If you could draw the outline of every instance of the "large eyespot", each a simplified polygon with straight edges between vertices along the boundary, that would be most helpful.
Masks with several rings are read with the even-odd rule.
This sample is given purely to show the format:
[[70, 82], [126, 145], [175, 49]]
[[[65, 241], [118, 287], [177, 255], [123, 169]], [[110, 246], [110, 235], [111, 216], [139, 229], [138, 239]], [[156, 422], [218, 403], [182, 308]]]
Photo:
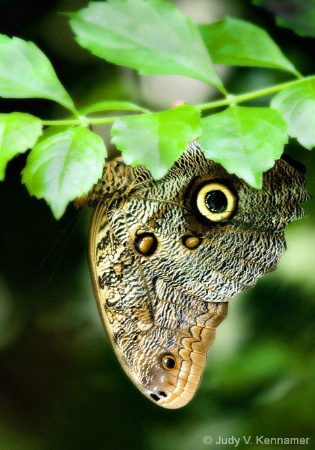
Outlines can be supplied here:
[[166, 354], [161, 357], [161, 363], [163, 368], [168, 371], [174, 369], [176, 365], [176, 360], [174, 356], [170, 354]]
[[208, 219], [214, 222], [218, 222], [223, 221], [227, 219], [232, 215], [235, 210], [236, 206], [236, 197], [234, 193], [225, 185], [221, 183], [217, 182], [210, 182], [204, 185], [203, 185], [197, 194], [196, 201], [196, 205], [199, 212]]

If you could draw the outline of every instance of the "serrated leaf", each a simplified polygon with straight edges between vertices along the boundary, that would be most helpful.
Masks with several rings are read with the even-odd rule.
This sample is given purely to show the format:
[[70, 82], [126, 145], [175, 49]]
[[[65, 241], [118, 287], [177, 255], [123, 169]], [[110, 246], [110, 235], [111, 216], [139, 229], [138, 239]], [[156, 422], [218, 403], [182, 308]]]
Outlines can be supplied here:
[[116, 121], [112, 128], [112, 142], [122, 151], [125, 162], [133, 166], [143, 164], [146, 168], [150, 170], [153, 177], [158, 179], [165, 175], [168, 170], [179, 157], [185, 149], [187, 143], [199, 137], [201, 129], [200, 126], [201, 122], [199, 112], [195, 106], [183, 105], [163, 112], [138, 116], [127, 116]]
[[275, 69], [281, 69], [296, 74], [298, 73], [292, 64], [283, 54], [279, 48], [266, 31], [257, 26], [243, 20], [232, 18], [228, 18], [218, 22], [206, 25], [199, 25], [198, 27], [207, 48], [214, 63], [227, 65], [263, 67]]
[[283, 90], [274, 97], [271, 102], [271, 106], [280, 112], [287, 123], [289, 136], [297, 139], [301, 145], [308, 149], [312, 149], [315, 145], [315, 80], [305, 80], [293, 86]]
[[34, 146], [38, 138], [42, 132], [41, 120], [38, 118], [29, 114], [16, 112], [8, 114], [0, 114], [0, 182], [5, 178], [5, 170], [8, 162], [17, 155], [26, 151]]
[[258, 188], [262, 187], [262, 174], [273, 166], [276, 159], [280, 158], [283, 151], [283, 147], [287, 141], [286, 125], [282, 117], [276, 110], [269, 108], [233, 106], [220, 113], [209, 116], [202, 120], [202, 126], [201, 147], [207, 158], [211, 159], [223, 165], [229, 173], [234, 173], [253, 187]]
[[16, 37], [10, 38], [5, 35], [0, 35], [0, 96], [7, 98], [43, 98], [53, 100], [59, 103], [70, 111], [75, 112], [75, 108], [72, 100], [60, 82], [49, 60], [39, 48], [34, 43], [25, 41]]
[[80, 45], [90, 50], [96, 55], [113, 63], [133, 68], [143, 75], [153, 74], [158, 75], [183, 75], [206, 82], [223, 91], [223, 85], [217, 74], [199, 33], [197, 26], [187, 17], [173, 5], [163, 0], [110, 0], [106, 2], [91, 2], [88, 7], [70, 15], [70, 24]]
[[97, 135], [83, 127], [75, 127], [67, 130], [58, 134], [53, 135], [42, 141], [31, 151], [28, 157], [26, 166], [23, 171], [22, 181], [26, 186], [30, 194], [38, 198], [44, 198], [49, 205], [56, 219], [59, 219], [63, 214], [68, 203], [87, 192], [91, 187], [101, 177], [106, 150], [103, 140]]
[[41, 136], [39, 138], [37, 142], [37, 144], [51, 137], [64, 132], [68, 130], [73, 128], [73, 125], [60, 125], [58, 126], [49, 126], [45, 128], [44, 129]]

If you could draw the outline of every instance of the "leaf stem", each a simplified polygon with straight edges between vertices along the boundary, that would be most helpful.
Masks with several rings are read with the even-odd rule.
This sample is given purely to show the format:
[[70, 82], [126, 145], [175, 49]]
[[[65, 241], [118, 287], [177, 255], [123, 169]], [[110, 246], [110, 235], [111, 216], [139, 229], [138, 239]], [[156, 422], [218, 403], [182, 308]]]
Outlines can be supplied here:
[[112, 117], [108, 117], [88, 118], [84, 116], [83, 116], [78, 119], [53, 120], [42, 120], [42, 125], [45, 126], [86, 126], [100, 124], [112, 123], [119, 118], [121, 117], [119, 116]]
[[260, 97], [271, 94], [301, 83], [307, 81], [315, 80], [315, 75], [308, 77], [300, 78], [296, 80], [291, 81], [275, 85], [265, 88], [247, 93], [238, 95], [234, 95], [230, 94], [227, 98], [220, 100], [203, 104], [196, 106], [202, 111], [212, 109], [224, 106], [229, 106], [233, 104], [236, 104], [251, 100]]
[[[196, 107], [201, 111], [209, 110], [225, 106], [229, 106], [245, 102], [260, 97], [278, 92], [289, 87], [297, 85], [306, 81], [310, 81], [315, 80], [315, 75], [307, 77], [299, 78], [295, 80], [271, 86], [258, 90], [239, 95], [227, 94], [226, 98], [198, 105]], [[82, 115], [77, 118], [61, 120], [42, 120], [42, 126], [87, 126], [91, 125], [111, 123], [120, 118], [120, 116], [104, 117], [98, 117], [90, 118]], [[126, 103], [120, 105], [119, 102], [114, 103], [112, 102], [105, 102], [103, 103], [93, 105], [84, 110], [88, 112], [100, 110], [109, 110], [110, 103], [112, 107], [119, 108], [136, 112], [136, 111], [146, 115], [151, 112], [140, 107], [139, 106]]]

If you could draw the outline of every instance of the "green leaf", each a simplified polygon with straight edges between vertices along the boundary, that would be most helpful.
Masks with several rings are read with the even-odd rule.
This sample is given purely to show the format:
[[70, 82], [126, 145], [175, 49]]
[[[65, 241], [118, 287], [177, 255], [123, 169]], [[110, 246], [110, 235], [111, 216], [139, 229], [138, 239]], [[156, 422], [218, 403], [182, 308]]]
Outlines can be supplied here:
[[103, 101], [92, 104], [80, 110], [80, 115], [84, 116], [93, 113], [101, 111], [115, 111], [122, 110], [139, 112], [146, 113], [150, 113], [150, 111], [144, 108], [130, 102], [124, 101], [118, 101], [112, 100], [114, 101]]
[[30, 153], [28, 157], [26, 166], [23, 171], [23, 175], [22, 180], [25, 184], [30, 194], [38, 198], [44, 198], [49, 205], [56, 219], [59, 219], [63, 214], [69, 201], [71, 201], [87, 192], [91, 187], [101, 177], [104, 160], [106, 153], [106, 149], [102, 139], [84, 127], [76, 127], [51, 136], [39, 143]]
[[225, 92], [222, 83], [217, 74], [197, 28], [195, 24], [172, 4], [162, 0], [110, 0], [106, 2], [91, 2], [88, 7], [70, 15], [70, 23], [80, 45], [90, 50], [96, 55], [113, 63], [133, 68], [143, 75], [153, 74], [158, 75], [183, 75], [206, 82]]
[[142, 164], [151, 171], [152, 176], [157, 179], [165, 175], [168, 170], [179, 157], [185, 149], [187, 143], [199, 137], [201, 129], [201, 122], [198, 109], [193, 106], [183, 105], [163, 112], [138, 116], [127, 116], [116, 121], [112, 128], [112, 142], [122, 151], [125, 162], [133, 166]]
[[8, 114], [0, 114], [0, 181], [4, 180], [7, 163], [17, 155], [24, 152], [35, 145], [38, 138], [42, 132], [42, 127], [40, 119], [29, 114], [15, 112]]
[[207, 25], [199, 25], [198, 27], [207, 48], [214, 63], [227, 65], [263, 67], [275, 69], [281, 69], [296, 74], [298, 73], [292, 64], [283, 54], [279, 48], [266, 32], [266, 31], [257, 26], [243, 20], [232, 18], [228, 18], [221, 21]]
[[278, 26], [289, 28], [295, 31], [299, 36], [315, 37], [315, 0], [286, 0], [285, 2], [282, 0], [253, 0], [253, 4], [262, 6], [272, 13], [276, 16], [276, 22]]
[[292, 137], [297, 139], [301, 145], [308, 149], [315, 147], [315, 80], [305, 80], [297, 84], [278, 93], [271, 101], [271, 106], [281, 113], [288, 125], [288, 134]]
[[282, 117], [276, 110], [269, 108], [233, 106], [220, 113], [209, 116], [202, 120], [202, 126], [201, 147], [207, 158], [211, 159], [223, 165], [229, 173], [233, 173], [242, 178], [249, 184], [256, 188], [262, 187], [262, 174], [273, 166], [276, 159], [280, 158], [283, 151], [283, 147], [287, 141], [286, 125]]
[[43, 98], [53, 100], [75, 113], [75, 108], [71, 98], [61, 84], [49, 60], [44, 54], [34, 43], [25, 41], [14, 36], [11, 40], [8, 36], [0, 35], [0, 96], [7, 98]]

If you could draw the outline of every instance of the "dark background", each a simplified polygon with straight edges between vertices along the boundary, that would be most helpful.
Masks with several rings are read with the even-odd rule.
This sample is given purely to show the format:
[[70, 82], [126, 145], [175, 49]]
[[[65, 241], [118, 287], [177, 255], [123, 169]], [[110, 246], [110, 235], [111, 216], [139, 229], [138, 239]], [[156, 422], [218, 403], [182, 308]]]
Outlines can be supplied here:
[[[61, 221], [55, 221], [46, 203], [30, 198], [20, 180], [20, 173], [25, 163], [26, 155], [21, 155], [9, 164], [6, 180], [0, 188], [0, 450], [71, 450], [100, 449], [197, 450], [209, 447], [203, 443], [203, 436], [241, 437], [249, 436], [284, 437], [311, 437], [311, 444], [307, 448], [315, 448], [314, 414], [315, 396], [315, 302], [315, 278], [314, 199], [306, 205], [307, 218], [288, 226], [287, 232], [288, 250], [277, 271], [264, 277], [254, 289], [241, 295], [231, 302], [229, 316], [219, 328], [215, 345], [211, 350], [201, 386], [194, 400], [182, 410], [168, 411], [159, 408], [147, 400], [133, 387], [120, 368], [101, 326], [91, 287], [87, 264], [87, 241], [91, 210], [77, 211], [71, 204]], [[80, 107], [92, 101], [111, 99], [132, 100], [153, 108], [168, 107], [176, 95], [200, 102], [210, 100], [213, 93], [199, 82], [195, 86], [175, 82], [183, 91], [167, 93], [166, 86], [172, 86], [170, 79], [162, 76], [162, 85], [155, 77], [139, 78], [131, 71], [115, 67], [89, 54], [75, 43], [63, 12], [76, 10], [86, 5], [86, 1], [47, 1], [1, 0], [0, 5], [0, 32], [34, 41], [51, 60], [60, 79]], [[179, 1], [179, 7], [187, 10], [198, 21], [198, 14], [210, 22], [232, 14], [265, 27], [302, 74], [314, 74], [314, 39], [299, 37], [292, 30], [276, 27], [273, 12], [252, 5], [249, 1], [199, 1]], [[223, 70], [222, 75], [231, 93], [251, 90], [288, 79], [288, 75], [282, 72], [244, 68]], [[60, 107], [43, 100], [1, 100], [1, 112], [26, 111], [45, 119], [62, 117], [66, 114]], [[308, 191], [314, 195], [314, 155], [292, 141], [286, 151], [304, 163], [308, 169]], [[233, 448], [229, 444], [217, 448]], [[247, 448], [243, 441], [238, 448]], [[269, 445], [268, 449], [283, 447]]]

